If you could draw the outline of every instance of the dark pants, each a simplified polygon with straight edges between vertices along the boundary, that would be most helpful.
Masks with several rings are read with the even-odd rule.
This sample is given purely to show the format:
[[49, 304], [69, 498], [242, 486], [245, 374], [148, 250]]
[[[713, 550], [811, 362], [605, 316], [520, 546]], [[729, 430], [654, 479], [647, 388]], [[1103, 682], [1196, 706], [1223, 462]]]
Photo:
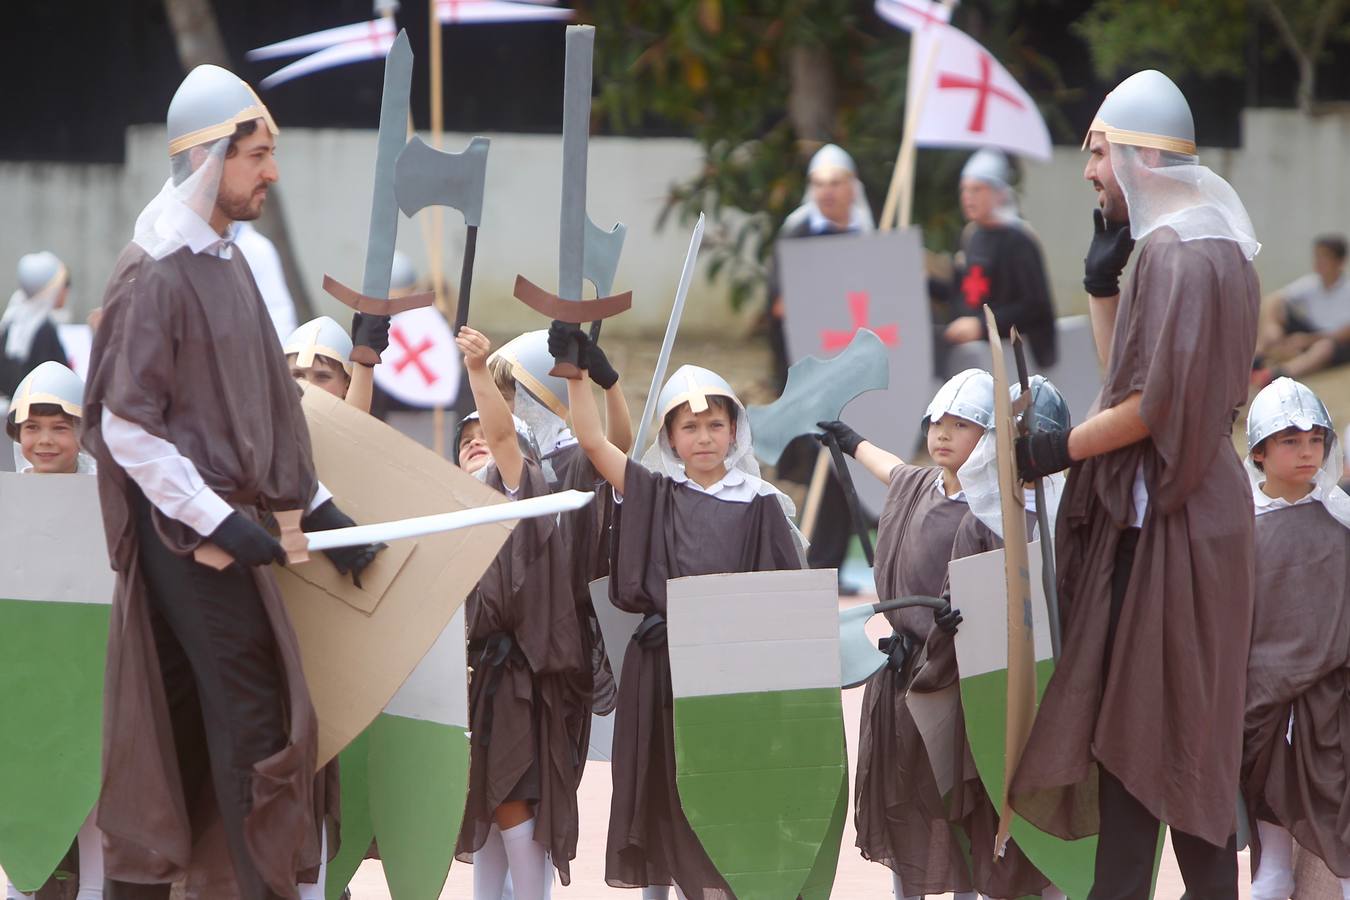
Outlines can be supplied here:
[[[265, 886], [246, 847], [243, 822], [251, 809], [253, 765], [285, 748], [287, 738], [284, 678], [270, 621], [252, 576], [235, 566], [220, 573], [170, 552], [155, 534], [147, 501], [137, 495], [135, 509], [142, 570], [148, 584], [151, 621], [171, 719], [183, 790], [190, 811], [201, 808], [201, 798], [214, 792], [242, 900], [271, 900], [277, 896]], [[107, 900], [158, 900], [169, 897], [170, 885], [135, 885], [110, 881]], [[194, 840], [200, 837], [206, 823], [193, 819]]]
[[[1099, 767], [1100, 832], [1093, 887], [1088, 900], [1149, 900], [1160, 823], [1111, 773]], [[1185, 900], [1238, 900], [1238, 876], [1235, 839], [1231, 838], [1225, 847], [1215, 846], [1195, 836], [1171, 829], [1172, 844], [1186, 887]], [[1109, 672], [1110, 657], [1139, 538], [1139, 529], [1131, 528], [1123, 533], [1115, 557], [1111, 589], [1110, 623], [1104, 664]]]
[[812, 568], [839, 568], [845, 560], [850, 543], [854, 535], [852, 520], [844, 490], [837, 475], [832, 468], [825, 475], [826, 480], [808, 550], [808, 565]]

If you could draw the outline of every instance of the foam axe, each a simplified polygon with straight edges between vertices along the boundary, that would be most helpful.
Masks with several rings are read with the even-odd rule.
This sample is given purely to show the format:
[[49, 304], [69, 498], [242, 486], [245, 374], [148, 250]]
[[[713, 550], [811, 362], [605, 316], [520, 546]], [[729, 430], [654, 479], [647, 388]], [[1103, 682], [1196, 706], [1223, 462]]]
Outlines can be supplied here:
[[[815, 423], [839, 419], [845, 406], [858, 395], [870, 390], [887, 388], [889, 384], [889, 364], [885, 345], [875, 333], [867, 329], [859, 329], [845, 349], [832, 358], [824, 360], [809, 355], [790, 366], [784, 391], [778, 400], [768, 406], [753, 406], [748, 409], [756, 454], [764, 463], [776, 465], [790, 440], [804, 434], [820, 435]], [[827, 432], [824, 436], [845, 493], [855, 530], [862, 544], [869, 566], [873, 564], [873, 551], [869, 532], [845, 458], [836, 440]]]
[[925, 607], [939, 612], [947, 605], [942, 598], [923, 596], [910, 596], [892, 600], [860, 605], [841, 610], [839, 614], [839, 648], [841, 672], [841, 687], [847, 689], [861, 685], [886, 664], [888, 657], [868, 637], [865, 630], [867, 621], [876, 614], [909, 607]]
[[[590, 123], [594, 26], [571, 26], [567, 27], [563, 112], [563, 158], [558, 293], [552, 294], [518, 274], [513, 293], [516, 298], [549, 318], [576, 326], [591, 321], [591, 341], [598, 339], [601, 321], [631, 308], [631, 291], [609, 296], [627, 228], [620, 223], [608, 232], [595, 225], [586, 213], [588, 144]], [[570, 379], [580, 377], [580, 328], [573, 327], [574, 338], [566, 354], [557, 361], [550, 374]], [[591, 281], [598, 292], [596, 300], [581, 300], [583, 279]]]
[[[399, 210], [395, 189], [396, 162], [406, 143], [413, 58], [406, 32], [401, 30], [387, 54], [378, 136], [375, 174], [362, 289], [358, 292], [326, 274], [323, 283], [324, 290], [343, 304], [366, 315], [386, 317], [411, 309], [429, 306], [434, 302], [434, 294], [429, 292], [393, 299], [388, 299]], [[381, 360], [371, 347], [359, 345], [351, 353], [352, 362], [371, 368]], [[354, 343], [360, 344], [361, 336], [353, 334]]]
[[417, 137], [410, 140], [399, 155], [395, 167], [396, 195], [400, 209], [410, 218], [428, 206], [443, 206], [458, 209], [464, 217], [466, 232], [457, 308], [453, 331], [456, 335], [467, 321], [478, 230], [481, 220], [489, 139], [480, 136], [472, 139], [466, 149], [459, 153], [444, 152], [430, 147]]

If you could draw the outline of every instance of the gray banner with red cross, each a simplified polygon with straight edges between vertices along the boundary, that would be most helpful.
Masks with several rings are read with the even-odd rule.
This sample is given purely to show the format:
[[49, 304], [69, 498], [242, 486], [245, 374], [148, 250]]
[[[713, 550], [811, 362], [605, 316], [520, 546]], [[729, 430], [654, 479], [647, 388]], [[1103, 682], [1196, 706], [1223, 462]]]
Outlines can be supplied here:
[[[909, 230], [780, 240], [777, 249], [784, 303], [784, 324], [790, 362], [809, 356], [828, 358], [845, 348], [858, 328], [866, 327], [876, 333], [887, 347], [890, 361], [890, 390], [865, 392], [847, 406], [846, 422], [872, 442], [908, 460], [921, 445], [920, 419], [938, 384], [933, 373], [933, 327], [926, 287], [920, 230]], [[873, 514], [879, 514], [887, 487], [851, 461], [860, 497]]]

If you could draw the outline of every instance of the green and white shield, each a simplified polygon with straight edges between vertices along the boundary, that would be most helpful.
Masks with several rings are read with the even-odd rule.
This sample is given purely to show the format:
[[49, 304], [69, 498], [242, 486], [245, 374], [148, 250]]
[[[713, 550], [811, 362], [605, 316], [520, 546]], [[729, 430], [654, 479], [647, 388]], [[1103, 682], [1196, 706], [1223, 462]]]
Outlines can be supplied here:
[[[997, 550], [950, 562], [949, 571], [952, 606], [961, 610], [964, 619], [955, 637], [966, 737], [982, 781], [992, 798], [1001, 798], [1004, 784], [1008, 641], [1007, 636], [1007, 601], [1003, 550]], [[1097, 842], [1095, 837], [1068, 842], [1039, 830], [1019, 816], [1012, 818], [1011, 834], [1028, 858], [1072, 900], [1086, 897], [1092, 885]], [[1054, 668], [1042, 581], [1039, 542], [1030, 543], [1027, 551], [1034, 638], [1038, 703]]]
[[325, 892], [329, 900], [338, 899], [361, 863], [373, 838], [377, 841], [391, 898], [413, 900], [438, 896], [448, 875], [460, 830], [467, 791], [470, 749], [468, 732], [467, 675], [464, 608], [460, 609], [384, 710], [366, 730], [339, 755], [342, 814], [341, 850], [330, 864]]
[[100, 782], [103, 680], [114, 577], [109, 565], [95, 478], [84, 475], [0, 475], [0, 629], [0, 770], [0, 868], [24, 892], [36, 891], [56, 869], [97, 800]]
[[683, 810], [714, 864], [740, 900], [828, 897], [834, 880], [847, 804], [847, 765], [839, 674], [837, 573], [832, 569], [695, 576], [668, 581], [667, 629], [673, 691], [677, 783]]

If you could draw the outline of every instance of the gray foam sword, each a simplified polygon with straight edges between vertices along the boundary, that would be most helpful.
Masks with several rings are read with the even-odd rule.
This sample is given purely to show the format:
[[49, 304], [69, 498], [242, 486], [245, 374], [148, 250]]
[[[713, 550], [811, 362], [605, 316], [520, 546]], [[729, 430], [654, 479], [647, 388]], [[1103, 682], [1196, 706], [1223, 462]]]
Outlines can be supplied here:
[[[591, 339], [598, 337], [600, 321], [631, 308], [631, 291], [608, 297], [627, 228], [621, 224], [606, 232], [591, 222], [586, 211], [588, 146], [590, 123], [594, 26], [568, 26], [566, 34], [566, 54], [563, 113], [563, 167], [560, 236], [558, 294], [552, 294], [518, 274], [513, 294], [528, 306], [552, 319], [575, 325], [591, 320]], [[559, 358], [550, 374], [572, 379], [579, 376], [580, 330], [574, 329], [575, 338], [564, 357]], [[590, 280], [596, 288], [597, 300], [582, 301], [582, 280]]]
[[398, 203], [405, 215], [411, 217], [424, 208], [435, 205], [457, 208], [464, 217], [466, 232], [458, 301], [453, 333], [457, 333], [467, 321], [478, 230], [481, 221], [489, 140], [480, 136], [472, 139], [466, 149], [458, 154], [433, 149], [416, 136], [409, 141], [397, 159], [395, 180]]
[[[860, 328], [846, 348], [832, 358], [825, 359], [809, 356], [791, 365], [782, 396], [770, 405], [748, 407], [756, 455], [767, 464], [776, 465], [788, 443], [802, 434], [820, 435], [816, 422], [838, 420], [845, 406], [853, 399], [868, 390], [885, 389], [889, 384], [889, 363], [885, 346], [875, 332]], [[874, 563], [870, 535], [844, 455], [833, 435], [826, 431], [824, 439], [830, 450], [850, 511], [855, 531], [860, 539], [869, 567]]]
[[[406, 143], [413, 58], [406, 32], [401, 29], [387, 54], [379, 126], [375, 172], [364, 274], [361, 292], [356, 291], [325, 274], [323, 285], [325, 291], [345, 305], [366, 315], [389, 316], [411, 309], [429, 306], [434, 302], [434, 294], [430, 292], [412, 295], [394, 300], [388, 298], [399, 211], [396, 195], [396, 162]], [[359, 345], [352, 352], [351, 361], [373, 367], [380, 359], [371, 348]], [[359, 343], [358, 335], [353, 335], [354, 343]]]

